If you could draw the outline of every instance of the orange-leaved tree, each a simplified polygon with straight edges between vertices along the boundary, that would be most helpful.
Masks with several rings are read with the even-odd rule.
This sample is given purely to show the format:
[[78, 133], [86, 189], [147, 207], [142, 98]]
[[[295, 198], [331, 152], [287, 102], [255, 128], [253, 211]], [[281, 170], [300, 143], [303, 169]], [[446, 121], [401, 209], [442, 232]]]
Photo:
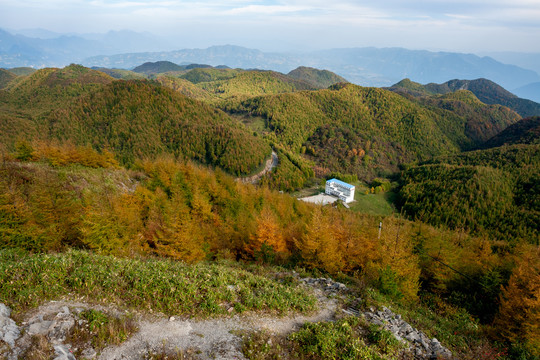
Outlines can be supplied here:
[[315, 268], [322, 269], [332, 273], [342, 270], [344, 267], [342, 254], [340, 253], [338, 240], [334, 235], [335, 228], [333, 227], [331, 219], [326, 208], [317, 206], [313, 210], [311, 219], [307, 224], [307, 229], [300, 239], [296, 241], [296, 247], [298, 248], [304, 264], [310, 267]]
[[524, 246], [519, 257], [517, 259], [516, 267], [511, 276], [508, 284], [503, 290], [501, 297], [501, 302], [498, 314], [494, 322], [495, 329], [500, 336], [512, 343], [522, 343], [530, 351], [533, 356], [540, 356], [540, 247], [532, 245], [530, 246]]
[[265, 206], [256, 221], [256, 233], [251, 236], [247, 251], [256, 257], [261, 256], [265, 257], [266, 252], [271, 251], [269, 252], [277, 253], [282, 255], [286, 253], [287, 250], [285, 240], [282, 229], [274, 213], [270, 210], [268, 206]]

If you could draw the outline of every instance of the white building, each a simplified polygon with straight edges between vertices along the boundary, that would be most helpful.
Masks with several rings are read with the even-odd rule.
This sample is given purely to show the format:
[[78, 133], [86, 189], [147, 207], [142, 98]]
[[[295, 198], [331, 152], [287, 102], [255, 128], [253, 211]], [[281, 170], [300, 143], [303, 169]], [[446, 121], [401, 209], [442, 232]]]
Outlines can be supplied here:
[[355, 186], [344, 182], [334, 178], [334, 179], [327, 180], [325, 189], [325, 193], [333, 196], [337, 197], [345, 203], [349, 203], [354, 201]]

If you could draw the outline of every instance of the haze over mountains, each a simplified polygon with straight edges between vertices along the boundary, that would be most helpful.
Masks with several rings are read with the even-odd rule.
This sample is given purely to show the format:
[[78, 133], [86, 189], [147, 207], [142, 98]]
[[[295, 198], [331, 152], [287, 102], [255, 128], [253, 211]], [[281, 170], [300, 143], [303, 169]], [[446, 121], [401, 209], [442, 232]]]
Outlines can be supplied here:
[[[530, 66], [526, 68], [499, 62], [490, 57], [481, 57], [471, 54], [409, 50], [401, 48], [353, 48], [333, 49], [299, 53], [273, 53], [231, 45], [213, 46], [206, 49], [184, 49], [171, 51], [171, 44], [148, 33], [138, 33], [130, 31], [112, 31], [105, 34], [63, 35], [40, 30], [24, 31], [23, 35], [15, 35], [0, 29], [0, 67], [7, 68], [26, 66], [41, 68], [50, 66], [61, 67], [75, 62], [90, 67], [97, 67], [131, 69], [144, 63], [167, 60], [179, 64], [203, 63], [215, 66], [224, 65], [235, 68], [254, 68], [277, 71], [287, 73], [300, 66], [306, 66], [330, 70], [351, 82], [364, 86], [391, 86], [405, 77], [421, 83], [440, 83], [453, 79], [466, 79], [487, 78], [510, 90], [521, 88], [540, 81], [540, 75]], [[523, 91], [529, 99], [536, 95]], [[519, 65], [531, 65], [530, 61]]]

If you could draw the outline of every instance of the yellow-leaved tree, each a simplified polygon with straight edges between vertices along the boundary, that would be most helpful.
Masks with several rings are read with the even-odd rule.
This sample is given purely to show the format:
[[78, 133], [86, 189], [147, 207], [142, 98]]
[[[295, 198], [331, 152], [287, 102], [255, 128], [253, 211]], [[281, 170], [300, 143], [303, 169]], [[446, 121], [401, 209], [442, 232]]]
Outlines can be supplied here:
[[334, 273], [343, 269], [344, 267], [342, 254], [340, 252], [338, 240], [335, 236], [333, 226], [326, 208], [318, 206], [313, 209], [312, 216], [307, 225], [307, 229], [300, 239], [296, 241], [296, 246], [299, 250], [304, 264], [313, 268], [323, 269], [331, 273]]
[[248, 245], [247, 251], [256, 257], [268, 258], [268, 256], [278, 255], [283, 256], [287, 251], [285, 240], [282, 229], [278, 222], [277, 218], [267, 205], [265, 206], [256, 221], [256, 233], [250, 237], [250, 241]]
[[499, 336], [513, 343], [521, 343], [530, 351], [533, 356], [540, 356], [540, 247], [536, 246], [524, 246], [523, 250], [517, 260], [516, 266], [509, 280], [508, 285], [502, 290], [499, 312], [494, 322], [494, 326]]

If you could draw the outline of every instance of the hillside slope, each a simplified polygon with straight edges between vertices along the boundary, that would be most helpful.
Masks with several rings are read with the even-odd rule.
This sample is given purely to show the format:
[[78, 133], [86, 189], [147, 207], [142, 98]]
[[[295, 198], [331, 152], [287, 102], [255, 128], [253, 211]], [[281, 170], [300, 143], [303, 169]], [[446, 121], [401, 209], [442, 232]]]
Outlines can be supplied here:
[[407, 93], [413, 96], [422, 96], [438, 94], [447, 94], [462, 90], [467, 90], [471, 92], [482, 102], [489, 105], [494, 105], [498, 104], [508, 107], [524, 117], [536, 116], [540, 115], [540, 104], [530, 100], [520, 98], [513, 94], [494, 82], [486, 79], [481, 78], [474, 80], [452, 80], [441, 84], [431, 83], [424, 85], [413, 82], [408, 79], [403, 80], [388, 89], [401, 93]]
[[[419, 102], [439, 112], [445, 117], [444, 113], [450, 112], [466, 119], [465, 132], [466, 136], [473, 141], [474, 144], [478, 145], [500, 132], [510, 125], [516, 123], [521, 117], [517, 113], [506, 107], [498, 104], [491, 105], [483, 104], [470, 90], [457, 90], [457, 91], [438, 96], [424, 97], [419, 98]], [[469, 150], [465, 147], [464, 150]]]
[[[412, 161], [425, 160], [438, 155], [458, 152], [463, 149], [469, 149], [480, 143], [481, 139], [470, 135], [471, 120], [455, 112], [427, 106], [385, 90], [373, 88], [364, 88], [350, 84], [341, 84], [325, 90], [299, 92], [258, 97], [243, 101], [239, 104], [230, 104], [225, 107], [227, 111], [253, 116], [260, 116], [265, 119], [266, 127], [270, 134], [269, 139], [296, 153], [305, 153], [305, 157], [314, 161], [319, 169], [324, 173], [335, 171], [355, 174], [367, 180], [377, 174], [385, 174], [396, 171], [399, 164]], [[476, 120], [486, 128], [493, 127], [490, 112], [482, 116], [482, 108], [488, 107], [476, 100], [479, 108]], [[502, 117], [509, 123], [517, 121], [519, 117], [508, 110], [493, 108], [493, 112], [507, 113], [508, 117]]]
[[520, 144], [475, 151], [456, 155], [436, 158], [425, 164], [407, 169], [401, 175], [400, 202], [403, 210], [412, 218], [417, 218], [436, 226], [441, 225], [456, 229], [462, 228], [479, 235], [486, 234], [495, 239], [517, 241], [524, 239], [537, 246], [540, 240], [540, 233], [537, 225], [540, 221], [540, 145], [526, 145]]
[[286, 75], [296, 79], [305, 81], [311, 84], [317, 88], [326, 88], [332, 85], [339, 83], [343, 83], [348, 82], [346, 79], [334, 73], [327, 70], [321, 70], [309, 67], [302, 66], [293, 70]]
[[178, 157], [193, 159], [203, 163], [220, 167], [233, 174], [245, 174], [261, 164], [270, 154], [270, 148], [263, 140], [255, 137], [246, 129], [223, 113], [171, 90], [144, 82], [116, 82], [75, 101], [66, 109], [57, 110], [48, 118], [51, 137], [80, 144], [89, 144], [99, 149], [107, 148], [113, 150], [123, 163], [131, 163], [136, 159], [155, 156], [161, 153], [171, 153]]
[[203, 82], [207, 82], [230, 79], [236, 77], [240, 73], [246, 70], [235, 69], [211, 68], [195, 68], [180, 76], [182, 79], [186, 79], [194, 84], [197, 84]]
[[176, 64], [169, 61], [159, 61], [155, 62], [147, 62], [132, 69], [132, 71], [138, 73], [142, 73], [146, 75], [161, 73], [173, 71], [180, 71], [185, 69], [180, 66]]
[[100, 151], [106, 149], [114, 151], [122, 163], [131, 164], [137, 159], [156, 156], [162, 153], [170, 153], [177, 157], [194, 160], [210, 165], [219, 167], [235, 175], [248, 174], [264, 162], [272, 151], [266, 142], [222, 112], [202, 103], [163, 87], [156, 83], [140, 81], [117, 81], [101, 72], [74, 65], [63, 69], [43, 69], [31, 75], [9, 91], [0, 93], [0, 143], [12, 151], [18, 141], [54, 141], [67, 142], [76, 145], [88, 145]]
[[0, 68], [0, 90], [6, 88], [9, 83], [17, 77], [16, 75], [9, 71]]
[[490, 148], [504, 145], [523, 144], [540, 144], [540, 116], [520, 120], [519, 122], [518, 122], [510, 126], [487, 141], [481, 146], [484, 148]]
[[214, 94], [223, 99], [245, 99], [257, 96], [269, 94], [291, 93], [300, 90], [311, 90], [316, 88], [312, 85], [304, 81], [295, 79], [274, 71], [247, 71], [237, 73], [236, 76], [220, 80], [204, 82], [199, 82], [197, 85], [204, 90]]

